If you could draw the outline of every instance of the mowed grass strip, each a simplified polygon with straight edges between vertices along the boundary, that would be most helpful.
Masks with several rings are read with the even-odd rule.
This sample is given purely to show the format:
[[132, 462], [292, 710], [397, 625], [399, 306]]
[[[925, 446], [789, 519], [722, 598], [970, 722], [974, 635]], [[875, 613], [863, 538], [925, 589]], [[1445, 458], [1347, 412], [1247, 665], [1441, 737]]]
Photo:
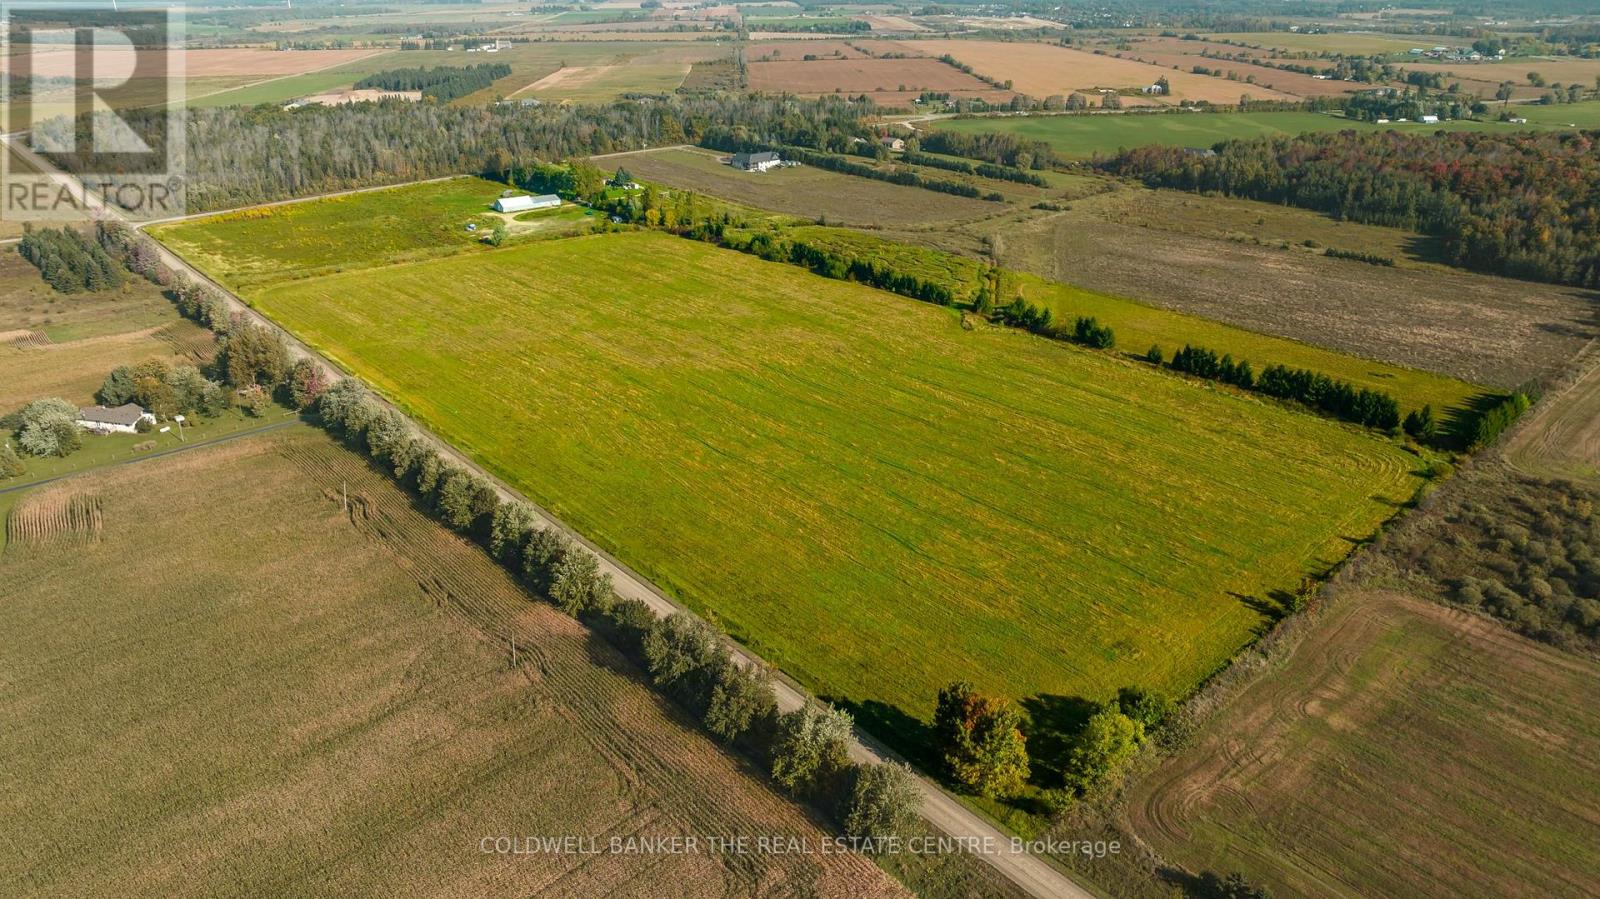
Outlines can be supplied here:
[[963, 676], [1005, 695], [1102, 696], [1132, 682], [1183, 694], [1246, 643], [1264, 622], [1273, 594], [1334, 563], [1415, 491], [1409, 455], [1362, 432], [1157, 373], [1133, 363], [1000, 329], [963, 330], [954, 312], [654, 232], [586, 237], [278, 285], [251, 296], [257, 306], [388, 394], [487, 467], [824, 694], [926, 718], [938, 687]]

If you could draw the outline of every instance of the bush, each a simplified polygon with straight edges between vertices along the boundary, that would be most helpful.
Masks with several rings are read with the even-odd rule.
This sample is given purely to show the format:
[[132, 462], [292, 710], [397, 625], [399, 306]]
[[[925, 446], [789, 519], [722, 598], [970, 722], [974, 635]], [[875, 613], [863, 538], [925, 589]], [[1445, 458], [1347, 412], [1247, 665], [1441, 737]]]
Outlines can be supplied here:
[[48, 398], [31, 402], [21, 410], [18, 434], [18, 445], [22, 452], [34, 456], [52, 456], [65, 457], [80, 448], [82, 443], [81, 430], [77, 424], [78, 408], [65, 400], [58, 398]]
[[1118, 691], [1117, 706], [1122, 713], [1131, 719], [1143, 725], [1147, 732], [1157, 728], [1174, 712], [1176, 707], [1172, 700], [1163, 693], [1138, 687], [1125, 687]]
[[771, 753], [771, 773], [775, 781], [795, 796], [827, 794], [826, 787], [840, 775], [849, 770], [848, 747], [852, 734], [853, 718], [845, 711], [809, 704], [799, 709], [780, 716]]
[[921, 803], [921, 793], [914, 773], [903, 763], [889, 762], [857, 767], [855, 781], [845, 811], [843, 823], [846, 834], [856, 839], [882, 841], [903, 835], [916, 819]]
[[1159, 345], [1152, 345], [1146, 353], [1145, 356], [1146, 361], [1154, 365], [1159, 366], [1164, 363], [1164, 355], [1162, 350]]
[[21, 460], [9, 443], [0, 444], [0, 480], [18, 477], [25, 472], [25, 468]]
[[1068, 766], [1064, 774], [1067, 785], [1083, 795], [1103, 787], [1113, 787], [1120, 783], [1126, 764], [1133, 757], [1145, 735], [1144, 725], [1126, 715], [1115, 706], [1108, 706], [1093, 714], [1076, 740], [1069, 754]]
[[1076, 343], [1093, 348], [1105, 349], [1114, 346], [1114, 333], [1110, 327], [1100, 325], [1094, 317], [1079, 317], [1074, 322], [1073, 339]]

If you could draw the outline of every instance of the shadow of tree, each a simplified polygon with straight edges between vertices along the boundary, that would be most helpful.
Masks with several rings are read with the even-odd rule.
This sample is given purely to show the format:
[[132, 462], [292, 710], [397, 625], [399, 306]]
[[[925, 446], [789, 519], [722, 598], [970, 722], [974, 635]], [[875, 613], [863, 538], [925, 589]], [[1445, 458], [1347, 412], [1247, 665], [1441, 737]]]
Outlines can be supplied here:
[[1083, 697], [1041, 694], [1021, 700], [1021, 706], [1028, 719], [1024, 728], [1031, 765], [1030, 781], [1040, 787], [1051, 788], [1061, 786], [1072, 743], [1099, 706]]

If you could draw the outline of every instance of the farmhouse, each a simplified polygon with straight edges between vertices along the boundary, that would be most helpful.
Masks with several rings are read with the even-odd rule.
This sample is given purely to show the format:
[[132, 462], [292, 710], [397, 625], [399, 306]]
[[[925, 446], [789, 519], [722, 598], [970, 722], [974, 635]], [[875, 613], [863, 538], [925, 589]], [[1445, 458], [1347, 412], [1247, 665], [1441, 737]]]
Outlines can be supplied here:
[[496, 200], [493, 207], [496, 212], [509, 213], [558, 207], [561, 203], [560, 198], [555, 194], [534, 196], [524, 195], [500, 198]]
[[889, 136], [881, 138], [880, 143], [889, 150], [898, 151], [904, 150], [905, 145], [905, 141], [900, 138]]
[[128, 403], [117, 407], [108, 407], [97, 405], [81, 409], [77, 421], [80, 427], [98, 434], [123, 433], [135, 433], [141, 420], [153, 425], [157, 419], [137, 404]]
[[732, 167], [745, 171], [751, 171], [764, 172], [771, 168], [781, 165], [782, 161], [780, 155], [775, 152], [760, 152], [758, 153], [739, 153], [732, 156], [729, 163]]
[[1421, 122], [1427, 124], [1437, 124], [1440, 120], [1439, 116], [1429, 114], [1431, 115], [1423, 115], [1420, 119]]

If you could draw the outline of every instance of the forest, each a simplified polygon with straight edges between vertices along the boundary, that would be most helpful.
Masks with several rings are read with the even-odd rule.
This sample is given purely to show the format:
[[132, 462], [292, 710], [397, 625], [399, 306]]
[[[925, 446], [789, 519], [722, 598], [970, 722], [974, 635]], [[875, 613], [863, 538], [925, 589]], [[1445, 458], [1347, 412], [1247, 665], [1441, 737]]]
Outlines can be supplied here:
[[1594, 132], [1416, 133], [1343, 131], [1223, 142], [1210, 157], [1174, 147], [1145, 147], [1126, 152], [1102, 164], [1110, 172], [1137, 177], [1150, 186], [1219, 193], [1311, 209], [1352, 221], [1398, 227], [1442, 237], [1447, 261], [1461, 267], [1530, 280], [1600, 288], [1600, 136]]
[[475, 92], [491, 85], [494, 81], [512, 75], [512, 66], [502, 63], [458, 67], [445, 66], [404, 68], [379, 72], [355, 83], [355, 89], [376, 89], [390, 91], [417, 91], [440, 102], [446, 102]]
[[[530, 160], [552, 161], [670, 144], [699, 142], [713, 130], [734, 140], [842, 151], [853, 136], [871, 138], [862, 118], [873, 110], [870, 102], [825, 98], [684, 96], [653, 103], [621, 102], [603, 106], [498, 106], [454, 107], [392, 100], [334, 107], [310, 105], [290, 110], [272, 106], [187, 109], [187, 205], [192, 213], [300, 196], [463, 173], [482, 173], [495, 178]], [[122, 113], [136, 132], [159, 150], [166, 132], [167, 110], [149, 108]], [[116, 171], [114, 162], [85, 154], [50, 154], [55, 163], [71, 171]], [[78, 120], [81, 137], [73, 146], [92, 147], [87, 119]]]
[[19, 254], [38, 268], [43, 279], [59, 292], [66, 294], [106, 290], [118, 287], [123, 283], [121, 267], [96, 243], [71, 227], [36, 229], [28, 227], [18, 246]]

